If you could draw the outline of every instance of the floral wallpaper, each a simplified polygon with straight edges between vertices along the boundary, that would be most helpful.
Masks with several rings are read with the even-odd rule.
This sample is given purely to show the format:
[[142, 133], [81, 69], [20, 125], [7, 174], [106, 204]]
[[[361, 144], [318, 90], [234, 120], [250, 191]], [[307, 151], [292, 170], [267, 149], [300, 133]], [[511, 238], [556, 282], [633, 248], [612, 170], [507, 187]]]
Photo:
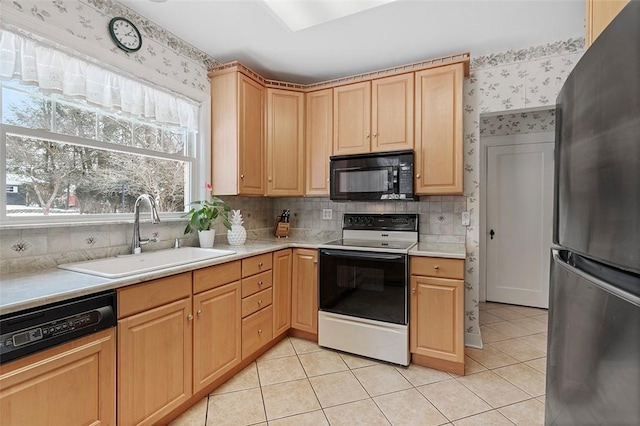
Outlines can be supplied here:
[[511, 50], [473, 58], [469, 77], [465, 78], [464, 87], [464, 186], [472, 223], [467, 229], [466, 244], [467, 255], [465, 281], [465, 331], [469, 341], [469, 335], [479, 335], [478, 311], [479, 291], [479, 217], [480, 197], [479, 189], [480, 177], [480, 136], [509, 133], [543, 131], [552, 130], [555, 123], [555, 116], [552, 111], [507, 113], [509, 111], [544, 107], [555, 108], [555, 99], [565, 80], [583, 53], [584, 39], [578, 38], [517, 50]]
[[[172, 79], [189, 88], [208, 93], [210, 89], [207, 74], [208, 67], [219, 64], [217, 60], [185, 42], [164, 29], [117, 2], [112, 0], [0, 0], [0, 6], [3, 11], [9, 10], [25, 15], [21, 18], [34, 20], [44, 27], [43, 33], [46, 34], [48, 26], [57, 31], [62, 29], [71, 35], [100, 49], [107, 49], [114, 55], [119, 55], [156, 73]], [[142, 49], [133, 53], [128, 53], [121, 50], [112, 42], [108, 29], [108, 23], [114, 16], [122, 16], [132, 21], [138, 28], [143, 38]]]

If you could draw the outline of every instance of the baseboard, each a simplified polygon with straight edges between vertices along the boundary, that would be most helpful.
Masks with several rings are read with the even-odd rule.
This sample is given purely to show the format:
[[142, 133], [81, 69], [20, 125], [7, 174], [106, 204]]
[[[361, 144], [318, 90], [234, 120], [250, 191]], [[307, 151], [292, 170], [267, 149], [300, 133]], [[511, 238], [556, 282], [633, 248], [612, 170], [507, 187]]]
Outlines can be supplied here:
[[312, 341], [317, 343], [318, 341], [318, 337], [317, 333], [313, 333], [305, 331], [294, 329], [292, 328], [288, 330], [288, 335], [291, 337], [295, 337], [300, 338], [306, 340]]
[[456, 362], [438, 359], [427, 356], [416, 354], [412, 354], [412, 363], [418, 365], [452, 373], [454, 374], [461, 375], [461, 376], [465, 374], [464, 367], [464, 362]]
[[483, 349], [483, 344], [481, 334], [478, 334], [465, 332], [464, 340], [465, 342], [465, 346], [471, 347], [479, 349]]

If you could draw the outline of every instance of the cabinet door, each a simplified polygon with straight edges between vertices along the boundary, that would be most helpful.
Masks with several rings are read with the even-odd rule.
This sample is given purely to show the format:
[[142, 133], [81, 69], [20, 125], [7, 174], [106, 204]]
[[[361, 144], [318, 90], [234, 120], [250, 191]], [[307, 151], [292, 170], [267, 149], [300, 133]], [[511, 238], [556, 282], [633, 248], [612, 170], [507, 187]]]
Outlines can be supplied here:
[[371, 81], [372, 95], [372, 106], [371, 151], [413, 150], [414, 146], [414, 110], [413, 106], [414, 94], [414, 74], [410, 73], [375, 80]]
[[370, 151], [371, 147], [370, 139], [371, 101], [371, 87], [370, 82], [357, 83], [339, 87], [333, 89], [334, 99], [334, 143], [333, 154], [338, 155], [362, 153], [366, 153]]
[[292, 301], [291, 306], [291, 327], [296, 329], [314, 334], [317, 334], [317, 317], [318, 313], [317, 288], [317, 277], [318, 273], [317, 269], [318, 255], [317, 250], [307, 249], [295, 249], [293, 253]]
[[195, 314], [194, 323], [194, 363], [193, 367], [194, 379], [194, 393], [199, 391], [241, 362], [241, 289], [240, 280], [232, 283], [195, 295], [193, 301]]
[[239, 173], [238, 142], [239, 138], [238, 131], [238, 105], [239, 73], [234, 71], [212, 76], [210, 80], [211, 88], [211, 138], [212, 192], [219, 195], [237, 195], [239, 190]]
[[304, 192], [303, 172], [304, 162], [304, 93], [275, 89], [267, 89], [267, 195], [274, 196], [302, 196]]
[[239, 195], [265, 195], [264, 176], [264, 166], [265, 162], [264, 147], [264, 89], [261, 85], [240, 73], [239, 82], [239, 118], [238, 122], [239, 128], [239, 170], [240, 174], [239, 187]]
[[629, 0], [586, 0], [586, 23], [585, 27], [586, 31], [586, 47], [589, 47], [617, 15], [629, 2]]
[[151, 425], [187, 400], [192, 395], [192, 299], [189, 297], [118, 321], [118, 425]]
[[461, 364], [464, 360], [463, 311], [463, 280], [458, 280], [417, 276], [411, 276], [410, 321], [410, 347], [412, 353]]
[[416, 137], [415, 164], [416, 178], [415, 192], [420, 195], [443, 194], [461, 194], [463, 190], [463, 164], [462, 111], [463, 63], [418, 71], [415, 76], [416, 110]]
[[115, 400], [115, 328], [111, 328], [0, 366], [0, 423], [8, 425], [114, 425], [116, 413]]
[[306, 93], [306, 188], [305, 195], [329, 195], [329, 158], [332, 154], [333, 134], [333, 89], [326, 89], [321, 91]]
[[291, 324], [291, 294], [292, 272], [292, 266], [293, 258], [292, 249], [288, 249], [278, 251], [273, 254], [273, 326], [273, 336], [275, 337], [289, 329]]

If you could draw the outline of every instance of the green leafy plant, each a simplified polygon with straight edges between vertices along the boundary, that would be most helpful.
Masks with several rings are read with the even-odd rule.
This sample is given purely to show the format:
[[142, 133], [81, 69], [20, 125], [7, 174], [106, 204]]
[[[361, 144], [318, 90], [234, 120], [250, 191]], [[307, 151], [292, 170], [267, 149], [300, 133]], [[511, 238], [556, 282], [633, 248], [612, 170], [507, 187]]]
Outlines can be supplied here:
[[[194, 201], [190, 203], [191, 209], [183, 216], [190, 218], [183, 234], [187, 234], [195, 230], [202, 231], [211, 229], [214, 225], [219, 216], [222, 218], [224, 226], [231, 231], [231, 224], [229, 218], [230, 206], [226, 204], [223, 200], [216, 196], [212, 195], [211, 200], [204, 200]], [[206, 183], [205, 187], [210, 190], [212, 185]]]

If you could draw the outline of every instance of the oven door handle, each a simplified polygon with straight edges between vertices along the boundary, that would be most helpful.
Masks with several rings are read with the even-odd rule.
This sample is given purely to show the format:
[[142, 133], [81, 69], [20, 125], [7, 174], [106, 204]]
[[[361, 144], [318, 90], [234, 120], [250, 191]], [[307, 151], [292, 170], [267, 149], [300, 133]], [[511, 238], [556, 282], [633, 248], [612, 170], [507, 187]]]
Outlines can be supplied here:
[[383, 261], [404, 262], [406, 254], [395, 254], [376, 252], [362, 252], [343, 250], [321, 249], [319, 254], [322, 255], [337, 258], [362, 259], [366, 260]]

